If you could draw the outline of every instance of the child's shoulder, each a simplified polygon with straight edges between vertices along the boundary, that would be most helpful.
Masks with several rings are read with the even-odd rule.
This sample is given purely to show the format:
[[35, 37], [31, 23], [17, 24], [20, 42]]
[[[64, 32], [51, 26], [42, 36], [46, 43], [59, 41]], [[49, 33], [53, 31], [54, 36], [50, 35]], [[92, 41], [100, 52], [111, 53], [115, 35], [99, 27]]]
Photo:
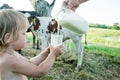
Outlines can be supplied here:
[[7, 53], [2, 53], [4, 54], [0, 55], [0, 64], [4, 63], [9, 61], [12, 56], [11, 55]]
[[14, 54], [4, 53], [1, 55], [0, 56], [0, 68], [4, 70], [5, 68], [5, 70], [8, 69], [9, 69], [10, 71], [11, 67], [16, 60], [17, 62], [17, 57], [14, 56]]
[[[0, 64], [3, 64], [4, 65], [5, 64], [6, 66], [12, 64], [12, 61], [16, 60], [16, 56], [14, 55], [14, 51], [13, 54], [9, 54], [9, 53], [4, 53], [2, 55], [0, 55]], [[8, 64], [6, 65], [6, 64]]]
[[10, 59], [10, 55], [6, 54], [8, 53], [4, 53], [0, 55], [0, 70], [2, 71], [3, 69], [3, 71], [7, 69], [7, 68], [11, 63], [9, 59]]

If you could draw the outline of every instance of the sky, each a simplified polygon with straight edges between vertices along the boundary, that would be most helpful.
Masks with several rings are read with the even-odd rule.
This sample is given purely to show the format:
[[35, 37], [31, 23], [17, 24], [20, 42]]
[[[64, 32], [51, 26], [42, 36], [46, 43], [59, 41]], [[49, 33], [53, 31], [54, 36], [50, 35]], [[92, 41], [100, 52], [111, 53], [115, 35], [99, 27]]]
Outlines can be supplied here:
[[77, 12], [82, 16], [85, 18], [90, 22], [99, 23], [103, 24], [112, 25], [116, 22], [120, 23], [120, 0], [91, 0], [87, 2], [82, 4], [79, 8]]
[[[90, 23], [96, 23], [100, 24], [113, 25], [115, 22], [120, 23], [120, 0], [90, 0], [86, 2], [80, 5], [80, 6], [76, 11], [77, 15], [78, 14], [85, 19]], [[7, 3], [11, 6], [15, 8], [14, 9], [18, 10], [22, 10], [33, 11], [34, 9], [29, 1], [30, 0], [0, 0], [0, 7], [3, 3]], [[56, 0], [56, 2], [54, 8], [52, 12], [52, 15], [55, 15], [55, 12], [60, 9], [62, 2], [62, 0]]]

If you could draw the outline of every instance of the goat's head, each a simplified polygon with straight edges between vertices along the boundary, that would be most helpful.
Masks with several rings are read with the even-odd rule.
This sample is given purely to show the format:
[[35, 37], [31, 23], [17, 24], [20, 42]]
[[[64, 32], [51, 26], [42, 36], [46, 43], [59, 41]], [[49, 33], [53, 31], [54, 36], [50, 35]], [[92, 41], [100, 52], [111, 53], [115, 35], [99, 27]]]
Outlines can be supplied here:
[[40, 24], [40, 23], [39, 19], [35, 16], [29, 16], [28, 19], [30, 25], [28, 29], [32, 27], [34, 27], [34, 30], [37, 30], [39, 28]]
[[[51, 21], [49, 23], [48, 27], [47, 27], [49, 31], [49, 33], [57, 33], [58, 31], [58, 29], [61, 29], [63, 28], [59, 25], [58, 24], [57, 20], [53, 19], [51, 19]], [[58, 28], [58, 27], [59, 27], [59, 28]]]

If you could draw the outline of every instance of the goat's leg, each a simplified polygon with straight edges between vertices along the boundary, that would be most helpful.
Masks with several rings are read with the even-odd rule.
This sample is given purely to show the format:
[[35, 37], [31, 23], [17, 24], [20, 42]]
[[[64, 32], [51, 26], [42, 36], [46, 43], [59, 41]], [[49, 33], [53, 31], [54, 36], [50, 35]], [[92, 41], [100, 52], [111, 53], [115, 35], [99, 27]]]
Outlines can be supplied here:
[[47, 48], [48, 44], [47, 40], [48, 42], [48, 37], [47, 37], [44, 35], [41, 36], [41, 41], [42, 45], [41, 46], [41, 50], [45, 50], [43, 49]]
[[75, 44], [77, 51], [77, 55], [78, 59], [77, 64], [77, 69], [80, 70], [82, 64], [83, 58], [83, 51], [82, 44], [81, 39], [82, 41], [82, 36], [80, 37], [81, 36], [74, 38], [73, 41]]
[[78, 51], [78, 58], [77, 69], [80, 70], [83, 60], [83, 49], [81, 41], [80, 40], [80, 45], [78, 46], [81, 46], [77, 48], [79, 48]]
[[39, 39], [39, 47], [41, 51], [42, 49], [42, 41], [43, 40]]
[[72, 50], [71, 43], [71, 39], [67, 39], [69, 40], [64, 41], [64, 44], [65, 52], [70, 51]]
[[37, 49], [40, 49], [40, 42], [38, 38], [37, 41]]
[[35, 35], [33, 35], [33, 48], [35, 48]]
[[85, 34], [85, 44], [87, 45], [88, 44], [87, 39], [87, 34]]

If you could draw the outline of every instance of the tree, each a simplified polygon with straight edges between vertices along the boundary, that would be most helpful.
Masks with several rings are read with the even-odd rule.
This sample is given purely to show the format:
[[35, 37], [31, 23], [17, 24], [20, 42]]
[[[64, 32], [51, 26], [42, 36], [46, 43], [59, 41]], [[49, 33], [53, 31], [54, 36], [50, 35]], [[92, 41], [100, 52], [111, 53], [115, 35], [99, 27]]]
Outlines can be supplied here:
[[112, 27], [112, 29], [120, 30], [120, 26], [119, 23], [114, 23]]

